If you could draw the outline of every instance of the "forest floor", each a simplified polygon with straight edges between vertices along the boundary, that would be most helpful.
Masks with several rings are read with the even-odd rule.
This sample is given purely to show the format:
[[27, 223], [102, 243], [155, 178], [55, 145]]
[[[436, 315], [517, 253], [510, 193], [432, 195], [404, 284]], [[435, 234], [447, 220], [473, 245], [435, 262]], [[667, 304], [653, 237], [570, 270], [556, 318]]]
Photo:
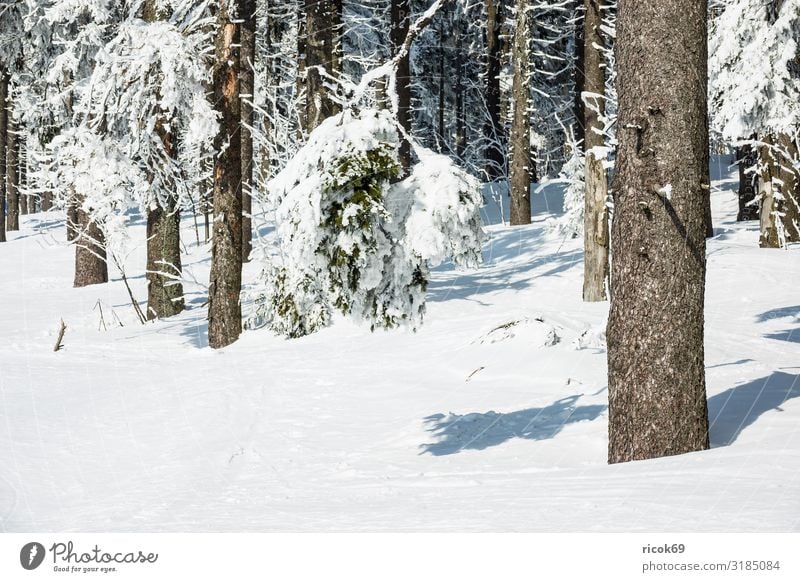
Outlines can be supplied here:
[[[207, 347], [206, 298], [209, 246], [197, 243], [191, 216], [184, 220], [187, 311], [169, 320], [139, 325], [118, 272], [112, 267], [110, 284], [73, 290], [73, 249], [64, 243], [64, 219], [58, 212], [25, 216], [22, 228], [0, 250], [0, 531], [800, 531], [800, 250], [759, 250], [756, 222], [735, 223], [737, 178], [726, 157], [712, 162], [715, 237], [709, 241], [706, 316], [706, 357], [712, 450], [614, 466], [606, 465], [607, 425], [606, 357], [603, 332], [608, 305], [581, 302], [582, 241], [550, 235], [545, 222], [561, 209], [557, 187], [534, 195], [535, 218], [531, 227], [503, 227], [489, 204], [485, 266], [471, 273], [442, 268], [434, 272], [425, 324], [417, 331], [372, 332], [342, 319], [314, 336], [287, 341], [266, 330], [246, 331], [235, 345], [216, 351]], [[125, 261], [136, 298], [146, 300], [143, 243]], [[52, 351], [62, 317], [67, 326], [62, 351]], [[141, 218], [133, 220], [132, 240], [145, 240]], [[247, 264], [244, 282], [252, 281], [258, 266]]]

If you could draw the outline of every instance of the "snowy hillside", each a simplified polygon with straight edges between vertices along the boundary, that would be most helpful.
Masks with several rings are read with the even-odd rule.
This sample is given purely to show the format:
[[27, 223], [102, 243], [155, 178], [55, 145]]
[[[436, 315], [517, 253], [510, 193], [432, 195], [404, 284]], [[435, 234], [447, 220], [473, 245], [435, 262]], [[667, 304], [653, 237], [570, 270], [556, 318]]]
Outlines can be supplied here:
[[[209, 248], [197, 244], [192, 216], [184, 217], [186, 312], [167, 320], [140, 326], [118, 272], [110, 267], [110, 284], [72, 289], [73, 249], [65, 244], [63, 216], [57, 212], [24, 216], [21, 230], [0, 248], [0, 338], [0, 528], [4, 531], [636, 531], [800, 531], [800, 250], [758, 249], [757, 223], [736, 223], [735, 175], [723, 157], [714, 161], [713, 211], [717, 235], [709, 241], [706, 307], [706, 358], [712, 450], [614, 466], [606, 465], [607, 385], [603, 329], [608, 305], [581, 302], [582, 241], [550, 235], [544, 223], [561, 205], [555, 189], [534, 196], [534, 224], [524, 227], [501, 226], [493, 203], [485, 207], [489, 235], [482, 269], [465, 273], [442, 267], [434, 271], [425, 323], [419, 331], [372, 332], [344, 320], [308, 337], [287, 341], [266, 330], [248, 330], [235, 345], [215, 351], [207, 347], [206, 288], [209, 275]], [[139, 302], [145, 299], [144, 247], [126, 259], [128, 276]], [[62, 351], [52, 351], [61, 317], [67, 325]], [[132, 217], [132, 240], [145, 240], [142, 218]], [[252, 283], [256, 267], [247, 265], [243, 282]]]

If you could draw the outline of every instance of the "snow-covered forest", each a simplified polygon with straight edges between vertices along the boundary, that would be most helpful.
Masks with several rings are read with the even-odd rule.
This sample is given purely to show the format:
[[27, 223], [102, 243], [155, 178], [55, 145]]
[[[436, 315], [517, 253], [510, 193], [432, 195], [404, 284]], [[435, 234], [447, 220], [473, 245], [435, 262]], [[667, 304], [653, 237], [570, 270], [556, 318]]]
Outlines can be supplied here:
[[800, 531], [800, 0], [0, 0], [0, 531]]

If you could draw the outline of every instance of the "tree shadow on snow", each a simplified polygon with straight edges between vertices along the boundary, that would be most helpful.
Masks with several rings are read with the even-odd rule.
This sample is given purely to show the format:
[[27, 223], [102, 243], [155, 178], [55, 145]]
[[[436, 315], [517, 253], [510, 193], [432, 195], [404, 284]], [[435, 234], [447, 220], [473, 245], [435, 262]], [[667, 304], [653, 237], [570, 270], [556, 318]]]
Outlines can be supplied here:
[[[778, 319], [791, 318], [794, 323], [800, 323], [800, 305], [794, 305], [770, 310], [760, 314], [757, 319], [758, 322], [764, 322]], [[786, 329], [781, 331], [764, 334], [766, 338], [795, 343], [800, 343], [800, 327], [792, 329]]]
[[729, 389], [709, 399], [708, 403], [710, 427], [710, 439], [712, 447], [728, 446], [736, 440], [743, 430], [755, 422], [762, 414], [771, 410], [780, 410], [783, 403], [791, 399], [800, 397], [800, 375], [776, 372], [768, 376]]
[[608, 408], [604, 405], [575, 406], [581, 395], [574, 395], [561, 399], [543, 408], [534, 408], [508, 413], [498, 413], [493, 411], [461, 415], [451, 414], [437, 414], [424, 418], [429, 430], [437, 438], [437, 442], [421, 445], [422, 453], [429, 453], [437, 456], [454, 454], [466, 449], [480, 450], [499, 445], [513, 438], [536, 440], [544, 440], [554, 438], [567, 424], [596, 419]]

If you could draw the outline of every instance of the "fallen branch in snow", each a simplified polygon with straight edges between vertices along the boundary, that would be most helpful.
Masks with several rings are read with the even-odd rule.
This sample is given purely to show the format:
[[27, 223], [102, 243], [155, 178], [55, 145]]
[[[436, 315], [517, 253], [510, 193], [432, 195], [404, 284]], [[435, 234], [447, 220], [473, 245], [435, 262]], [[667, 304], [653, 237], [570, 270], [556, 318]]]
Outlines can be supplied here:
[[54, 352], [59, 351], [63, 347], [62, 343], [64, 335], [66, 330], [66, 326], [62, 318], [60, 322], [60, 327], [58, 335], [57, 340], [54, 347]]

